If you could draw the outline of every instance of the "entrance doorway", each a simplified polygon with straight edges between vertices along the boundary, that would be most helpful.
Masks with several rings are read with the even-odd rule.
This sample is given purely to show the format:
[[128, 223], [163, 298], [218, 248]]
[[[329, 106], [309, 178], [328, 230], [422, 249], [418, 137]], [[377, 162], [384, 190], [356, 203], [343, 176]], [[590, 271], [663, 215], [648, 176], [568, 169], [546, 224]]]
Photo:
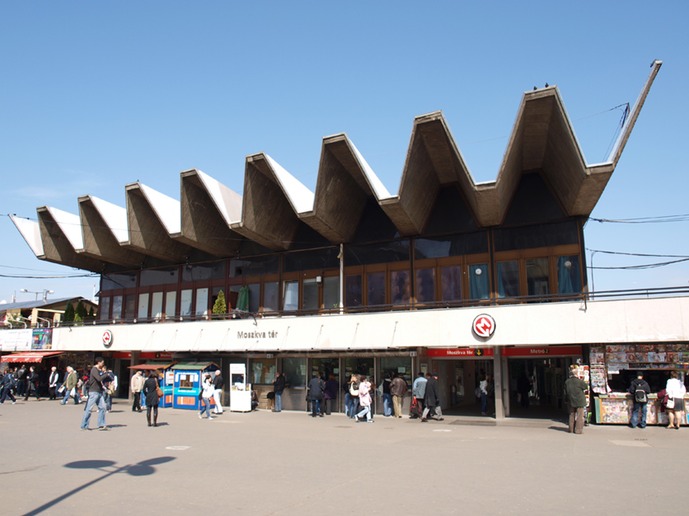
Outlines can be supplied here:
[[509, 416], [513, 417], [534, 418], [560, 418], [566, 409], [563, 397], [563, 386], [566, 379], [569, 365], [573, 363], [573, 357], [550, 357], [537, 359], [519, 358], [508, 358]]
[[488, 415], [493, 415], [495, 404], [494, 390], [492, 389], [493, 369], [493, 359], [435, 359], [432, 364], [431, 372], [437, 372], [439, 376], [439, 386], [443, 412], [449, 415], [470, 415], [481, 416], [480, 398], [476, 396], [477, 389], [483, 376], [487, 375], [491, 380], [489, 384], [489, 396], [487, 401]]

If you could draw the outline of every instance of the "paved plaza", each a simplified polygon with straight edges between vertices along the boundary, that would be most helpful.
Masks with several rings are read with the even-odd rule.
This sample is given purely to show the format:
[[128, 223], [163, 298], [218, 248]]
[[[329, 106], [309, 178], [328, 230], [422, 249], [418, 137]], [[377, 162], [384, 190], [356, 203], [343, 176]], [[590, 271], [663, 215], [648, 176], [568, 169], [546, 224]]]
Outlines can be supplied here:
[[145, 414], [133, 413], [126, 401], [118, 399], [107, 419], [111, 431], [79, 430], [83, 405], [61, 405], [57, 402], [29, 400], [0, 406], [0, 431], [3, 453], [0, 475], [3, 493], [1, 514], [188, 514], [196, 512], [245, 515], [404, 514], [553, 514], [560, 513], [615, 514], [632, 511], [638, 514], [677, 514], [682, 499], [671, 504], [667, 494], [675, 483], [681, 486], [685, 464], [689, 459], [689, 429], [674, 431], [659, 427], [635, 430], [618, 426], [588, 426], [583, 435], [569, 435], [563, 422], [547, 420], [509, 420], [497, 426], [478, 423], [493, 421], [448, 417], [442, 422], [376, 417], [374, 424], [356, 423], [339, 414], [314, 419], [301, 412], [226, 413], [212, 420], [199, 420], [196, 411], [160, 409], [159, 427], [146, 427]]

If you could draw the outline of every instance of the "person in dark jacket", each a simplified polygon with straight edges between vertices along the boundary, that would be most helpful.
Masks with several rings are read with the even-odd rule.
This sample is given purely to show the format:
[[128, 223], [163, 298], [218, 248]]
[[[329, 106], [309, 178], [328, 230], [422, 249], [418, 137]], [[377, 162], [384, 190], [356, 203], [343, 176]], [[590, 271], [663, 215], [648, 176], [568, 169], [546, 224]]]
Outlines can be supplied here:
[[[636, 378], [631, 383], [628, 392], [632, 395], [633, 403], [633, 408], [630, 421], [630, 426], [635, 429], [638, 425], [642, 429], [646, 427], [646, 423], [648, 396], [651, 391], [649, 384], [644, 380], [642, 372], [638, 372]], [[639, 412], [641, 415], [641, 420], [639, 423]]]
[[[146, 413], [147, 423], [149, 427], [152, 426], [157, 427], [159, 396], [157, 391], [159, 386], [157, 373], [152, 370], [144, 384], [143, 388], [143, 392], [146, 399]], [[151, 413], [153, 410], [153, 425], [151, 422]]]
[[576, 376], [576, 371], [571, 370], [569, 378], [565, 382], [564, 392], [566, 400], [568, 404], [569, 416], [569, 433], [581, 434], [583, 432], [584, 420], [584, 409], [586, 405], [586, 391], [588, 387], [587, 383]]
[[273, 383], [274, 401], [274, 407], [273, 412], [282, 412], [282, 394], [285, 388], [286, 383], [284, 374], [281, 372], [277, 372]]
[[323, 380], [316, 374], [314, 374], [308, 385], [308, 398], [311, 403], [311, 416], [314, 417], [318, 416], [323, 417], [323, 414], [321, 406], [321, 402], [323, 398], [324, 387], [325, 387]]
[[439, 422], [443, 420], [439, 395], [438, 378], [438, 373], [429, 373], [426, 384], [424, 402], [424, 408], [421, 419], [421, 422], [426, 422], [429, 416], [431, 412], [436, 415], [436, 418]]
[[39, 376], [36, 371], [34, 366], [31, 366], [26, 376], [26, 387], [24, 401], [28, 400], [32, 392], [32, 391], [38, 401], [40, 401], [39, 392], [38, 394]]

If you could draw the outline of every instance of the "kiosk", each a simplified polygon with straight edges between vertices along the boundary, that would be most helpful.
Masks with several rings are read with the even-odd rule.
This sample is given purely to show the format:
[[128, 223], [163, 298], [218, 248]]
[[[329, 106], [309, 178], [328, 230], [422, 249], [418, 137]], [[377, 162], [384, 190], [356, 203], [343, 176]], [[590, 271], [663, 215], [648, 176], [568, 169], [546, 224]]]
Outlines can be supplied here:
[[[200, 410], [200, 405], [199, 396], [202, 390], [202, 379], [204, 374], [220, 369], [214, 362], [195, 362], [191, 363], [179, 363], [172, 366], [173, 388], [173, 408]], [[211, 407], [214, 403], [212, 397], [211, 399]]]
[[159, 401], [159, 407], [164, 408], [172, 407], [173, 401], [173, 375], [170, 368], [175, 365], [175, 362], [151, 362], [143, 364], [138, 364], [133, 366], [129, 366], [129, 369], [133, 371], [141, 370], [145, 372], [154, 370], [158, 373], [160, 387], [163, 392], [163, 396]]
[[230, 391], [230, 411], [237, 412], [249, 412], [252, 410], [251, 401], [251, 384], [246, 384], [246, 365], [242, 363], [231, 363], [230, 367], [231, 390]]

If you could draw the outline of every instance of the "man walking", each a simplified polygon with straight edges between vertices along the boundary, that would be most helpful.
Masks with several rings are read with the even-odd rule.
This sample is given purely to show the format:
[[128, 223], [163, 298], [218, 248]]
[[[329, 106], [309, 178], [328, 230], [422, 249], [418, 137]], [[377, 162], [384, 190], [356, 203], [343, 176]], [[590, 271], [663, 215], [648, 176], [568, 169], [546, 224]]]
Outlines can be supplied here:
[[137, 370], [130, 382], [130, 389], [133, 395], [133, 400], [132, 411], [137, 412], [142, 412], [141, 403], [141, 394], [145, 380], [143, 374], [141, 370]]
[[282, 394], [285, 388], [285, 378], [283, 372], [277, 372], [273, 383], [274, 399], [274, 412], [282, 412]]
[[104, 363], [103, 357], [97, 357], [95, 361], [95, 366], [91, 369], [87, 383], [88, 389], [88, 400], [85, 408], [81, 426], [81, 430], [88, 430], [92, 410], [95, 405], [98, 409], [98, 424], [99, 430], [108, 430], [106, 423], [106, 412], [107, 408], [103, 394], [103, 387], [102, 382], [107, 376], [107, 372]]
[[428, 376], [426, 385], [424, 403], [425, 406], [422, 414], [421, 421], [426, 422], [428, 418], [433, 416], [428, 414], [432, 412], [436, 415], [439, 422], [443, 420], [439, 395], [438, 381], [438, 377], [437, 373], [433, 373]]
[[40, 401], [39, 392], [38, 394], [39, 375], [35, 370], [35, 366], [30, 366], [29, 370], [26, 376], [26, 389], [25, 394], [24, 401], [27, 401], [33, 390], [33, 392], [37, 400]]
[[413, 419], [421, 417], [424, 409], [424, 400], [427, 380], [423, 371], [422, 370], [412, 384], [412, 395], [416, 402], [416, 408], [412, 412], [410, 409], [410, 418]]
[[[639, 371], [636, 378], [632, 381], [628, 391], [633, 396], [633, 407], [631, 416], [630, 425], [633, 429], [638, 426], [642, 429], [646, 427], [646, 423], [648, 395], [651, 391], [649, 384], [643, 379], [643, 373]], [[639, 424], [639, 412], [641, 415], [641, 420]]]
[[582, 434], [584, 422], [584, 408], [586, 405], [586, 397], [585, 393], [588, 388], [586, 382], [576, 376], [576, 370], [571, 368], [569, 377], [565, 382], [564, 394], [569, 408], [569, 433]]
[[78, 376], [76, 371], [71, 366], [67, 366], [66, 371], [67, 371], [67, 375], [64, 382], [65, 391], [64, 392], [64, 396], [61, 402], [62, 405], [64, 405], [69, 401], [70, 396], [74, 398], [74, 404], [80, 404], [80, 399], [78, 389], [77, 387], [78, 383]]
[[12, 400], [12, 404], [16, 404], [16, 399], [12, 391], [15, 389], [16, 381], [14, 375], [14, 370], [9, 367], [2, 378], [2, 394], [0, 397], [0, 404], [4, 404], [5, 400], [8, 398]]
[[215, 406], [214, 414], [223, 414], [223, 409], [221, 401], [222, 394], [224, 385], [224, 380], [219, 369], [215, 371], [213, 383], [214, 390], [213, 395]]
[[56, 365], [51, 367], [51, 372], [49, 376], [49, 382], [48, 386], [49, 392], [49, 400], [56, 400], [57, 398], [56, 391], [58, 386], [59, 376]]
[[390, 384], [390, 392], [392, 396], [394, 415], [397, 418], [402, 418], [402, 413], [403, 399], [408, 389], [408, 385], [404, 379], [396, 372]]

